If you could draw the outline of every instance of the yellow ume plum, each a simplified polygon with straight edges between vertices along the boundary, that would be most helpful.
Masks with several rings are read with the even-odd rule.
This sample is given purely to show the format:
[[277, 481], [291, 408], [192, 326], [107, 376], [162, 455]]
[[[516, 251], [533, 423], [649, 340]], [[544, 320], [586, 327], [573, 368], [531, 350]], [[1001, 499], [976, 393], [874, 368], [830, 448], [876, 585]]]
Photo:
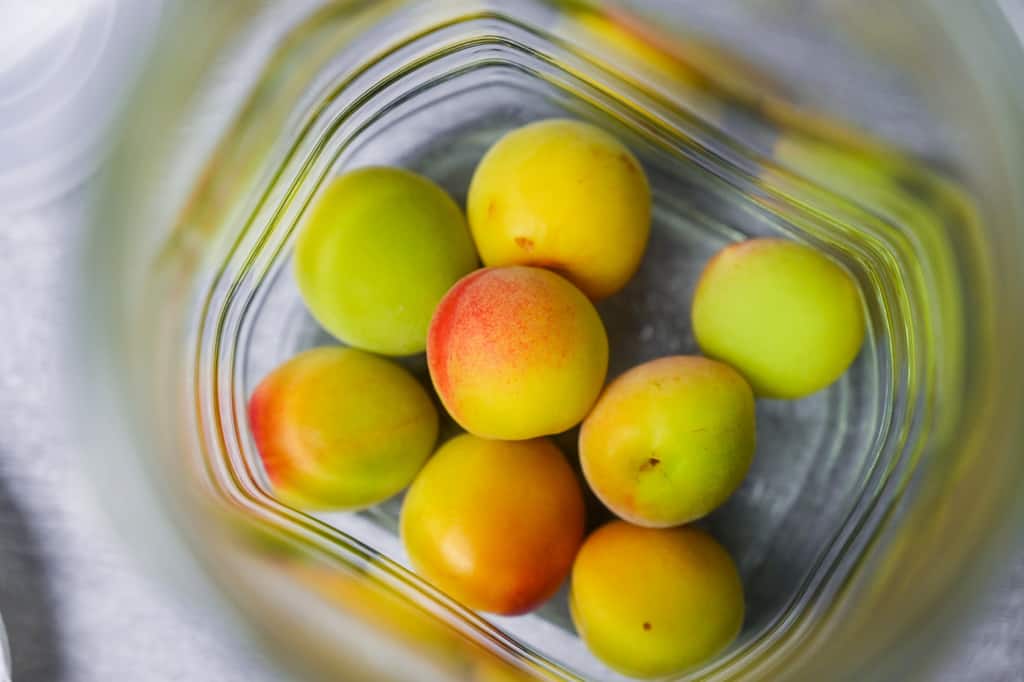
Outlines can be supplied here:
[[836, 381], [852, 363], [863, 343], [865, 328], [861, 298], [856, 283], [848, 272], [812, 247], [780, 239], [752, 239], [725, 248], [708, 263], [698, 283], [692, 306], [692, 320], [695, 337], [704, 354], [732, 365], [747, 378], [757, 395], [774, 398], [802, 398]]
[[480, 269], [459, 281], [439, 304], [429, 330], [427, 357], [432, 382], [449, 413], [465, 430], [482, 437], [509, 440], [519, 440], [557, 433], [575, 426], [585, 416], [599, 394], [607, 371], [608, 343], [603, 325], [591, 302], [567, 280], [549, 271], [528, 267]]
[[370, 506], [389, 498], [408, 485], [433, 450], [438, 431], [438, 411], [422, 386], [404, 369], [389, 361], [355, 349], [323, 346], [299, 354], [269, 374], [258, 386], [249, 401], [249, 420], [255, 443], [276, 494], [285, 502], [301, 509], [355, 509]]
[[755, 446], [755, 419], [753, 395], [747, 381], [729, 366], [698, 356], [674, 356], [654, 360], [627, 371], [609, 385], [582, 426], [579, 439], [580, 459], [585, 477], [598, 498], [618, 516], [636, 524], [653, 527], [675, 526], [702, 517], [726, 500], [741, 483], [751, 463]]
[[487, 440], [465, 434], [448, 441], [435, 454], [409, 489], [401, 515], [401, 536], [412, 563], [419, 573], [468, 607], [508, 615], [526, 613], [551, 596], [567, 576], [584, 533], [584, 499], [575, 475], [559, 449], [548, 439], [512, 442]]
[[552, 119], [531, 124], [506, 134], [486, 154], [473, 175], [468, 198], [468, 216], [472, 234], [485, 266], [528, 265], [548, 268], [563, 274], [593, 299], [604, 298], [620, 290], [638, 269], [649, 235], [651, 207], [650, 187], [640, 164], [628, 148], [606, 132], [590, 124], [572, 120]]
[[614, 521], [596, 530], [583, 544], [572, 568], [570, 608], [577, 630], [592, 652], [609, 666], [626, 675], [645, 679], [677, 674], [698, 665], [724, 650], [740, 632], [744, 615], [743, 585], [730, 555], [710, 536], [697, 528], [651, 529]]

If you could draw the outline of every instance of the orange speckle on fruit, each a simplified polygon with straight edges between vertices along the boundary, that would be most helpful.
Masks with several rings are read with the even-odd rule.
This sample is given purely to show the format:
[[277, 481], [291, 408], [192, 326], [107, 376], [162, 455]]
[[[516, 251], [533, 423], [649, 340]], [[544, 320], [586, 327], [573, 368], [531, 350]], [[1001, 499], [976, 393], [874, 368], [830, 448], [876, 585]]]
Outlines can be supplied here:
[[521, 236], [517, 236], [514, 240], [517, 246], [526, 251], [532, 251], [534, 247], [534, 241], [527, 237]]

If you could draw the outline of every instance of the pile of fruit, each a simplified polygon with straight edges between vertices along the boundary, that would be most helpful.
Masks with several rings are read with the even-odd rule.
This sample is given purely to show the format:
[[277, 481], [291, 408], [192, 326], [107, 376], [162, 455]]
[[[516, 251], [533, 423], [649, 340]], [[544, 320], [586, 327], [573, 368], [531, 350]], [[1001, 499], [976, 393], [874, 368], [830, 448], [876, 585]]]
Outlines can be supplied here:
[[[813, 248], [780, 239], [756, 239], [729, 246], [712, 259], [701, 276], [692, 305], [693, 332], [705, 356], [667, 356], [636, 366], [605, 386], [610, 344], [593, 301], [616, 294], [641, 264], [651, 224], [651, 195], [644, 169], [627, 147], [601, 129], [574, 120], [547, 120], [512, 131], [497, 142], [481, 160], [469, 188], [467, 214], [435, 183], [402, 169], [376, 167], [352, 171], [325, 187], [300, 230], [295, 252], [295, 273], [304, 301], [321, 325], [346, 345], [316, 348], [291, 359], [264, 379], [250, 399], [250, 424], [267, 473], [280, 500], [303, 509], [361, 509], [381, 502], [411, 485], [402, 508], [401, 539], [418, 574], [471, 608], [499, 614], [527, 613], [552, 596], [571, 573], [571, 614], [581, 638], [607, 665], [631, 676], [652, 677], [680, 672], [721, 652], [739, 633], [744, 615], [743, 587], [731, 557], [709, 534], [688, 524], [712, 512], [738, 488], [756, 450], [754, 396], [795, 399], [827, 386], [845, 371], [863, 344], [864, 324], [859, 290], [847, 272]], [[585, 535], [584, 493], [577, 472], [549, 436], [579, 426], [578, 455], [583, 477], [597, 498], [619, 518]], [[435, 449], [439, 428], [438, 403], [406, 369], [387, 358], [424, 352], [439, 403], [464, 431]]]

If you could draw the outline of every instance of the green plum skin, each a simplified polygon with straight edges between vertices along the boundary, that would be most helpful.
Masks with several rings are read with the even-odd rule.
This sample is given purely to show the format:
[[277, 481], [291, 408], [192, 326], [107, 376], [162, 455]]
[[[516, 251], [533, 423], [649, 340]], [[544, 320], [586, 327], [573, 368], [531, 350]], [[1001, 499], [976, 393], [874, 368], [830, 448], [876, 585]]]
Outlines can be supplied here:
[[692, 320], [695, 337], [704, 354], [732, 365], [747, 378], [757, 395], [770, 398], [801, 398], [834, 383], [852, 363], [864, 342], [865, 324], [860, 292], [851, 274], [820, 252], [808, 246], [787, 240], [765, 238], [741, 242], [725, 248], [708, 263], [698, 284], [692, 305]]
[[312, 314], [327, 331], [348, 345], [384, 355], [401, 356], [424, 352], [429, 324], [436, 306], [447, 290], [461, 277], [477, 267], [478, 259], [465, 219], [457, 204], [438, 186], [424, 177], [399, 168], [372, 167], [352, 171], [332, 181], [317, 198], [298, 236], [295, 253], [295, 275], [301, 295]]
[[580, 461], [586, 480], [599, 499], [617, 516], [636, 525], [658, 528], [676, 526], [703, 517], [724, 502], [741, 484], [753, 459], [756, 437], [754, 395], [744, 378], [728, 365], [699, 356], [671, 356], [650, 361], [630, 369], [609, 384], [581, 428], [579, 439]]

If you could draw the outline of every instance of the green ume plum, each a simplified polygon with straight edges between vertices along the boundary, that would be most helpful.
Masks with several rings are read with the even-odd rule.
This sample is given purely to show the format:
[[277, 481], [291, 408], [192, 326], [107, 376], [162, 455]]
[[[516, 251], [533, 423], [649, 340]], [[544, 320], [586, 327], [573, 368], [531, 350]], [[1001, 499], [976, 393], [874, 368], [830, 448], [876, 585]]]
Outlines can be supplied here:
[[725, 364], [697, 356], [674, 356], [649, 361], [628, 371], [609, 384], [580, 429], [579, 444], [580, 461], [585, 477], [598, 498], [617, 515], [634, 524], [652, 527], [676, 526], [703, 517], [725, 501], [739, 487], [751, 464], [755, 448], [755, 410], [752, 390], [740, 374]]
[[708, 263], [697, 287], [691, 312], [695, 338], [706, 355], [730, 364], [743, 374], [759, 396], [778, 398], [800, 398], [823, 388], [837, 380], [854, 360], [864, 340], [865, 324], [858, 286], [848, 272], [812, 247], [780, 239], [754, 239], [726, 247]]
[[464, 216], [451, 198], [430, 180], [403, 169], [377, 167], [355, 170], [333, 181], [318, 197], [298, 236], [295, 269], [299, 289], [310, 311], [323, 327], [346, 344], [381, 354], [398, 356], [422, 352], [426, 346], [427, 330], [436, 305], [453, 283], [477, 266], [477, 256]]

